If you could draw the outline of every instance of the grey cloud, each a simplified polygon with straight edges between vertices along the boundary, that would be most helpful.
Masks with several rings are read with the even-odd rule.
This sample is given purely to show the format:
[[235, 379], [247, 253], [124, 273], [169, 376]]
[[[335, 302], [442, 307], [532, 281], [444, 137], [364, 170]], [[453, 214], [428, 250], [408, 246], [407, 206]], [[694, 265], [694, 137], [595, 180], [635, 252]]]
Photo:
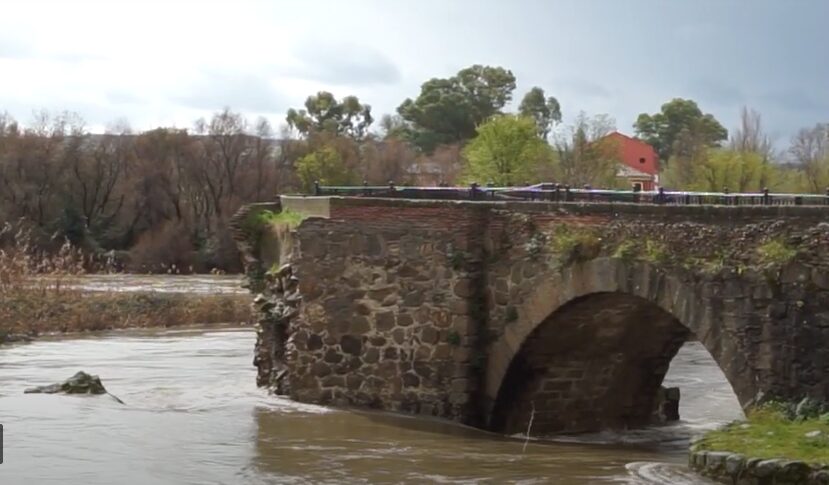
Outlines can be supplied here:
[[590, 98], [611, 98], [612, 94], [610, 90], [597, 83], [586, 79], [572, 78], [560, 78], [551, 82], [549, 95], [560, 96], [557, 92], [561, 91], [581, 97]]
[[829, 96], [820, 97], [819, 95], [811, 94], [804, 89], [788, 88], [770, 91], [761, 96], [760, 98], [777, 107], [792, 111], [798, 111], [811, 114], [829, 111]]
[[301, 63], [300, 67], [283, 70], [283, 74], [310, 80], [339, 85], [360, 86], [394, 84], [401, 80], [401, 74], [397, 66], [386, 56], [381, 52], [369, 47], [346, 43], [311, 43], [301, 43], [294, 53]]
[[740, 105], [745, 103], [745, 97], [742, 91], [736, 87], [728, 83], [711, 79], [705, 79], [701, 78], [692, 81], [688, 86], [689, 97], [698, 101], [703, 105], [702, 109], [705, 110], [704, 105], [709, 103], [720, 106], [725, 106]]
[[189, 92], [175, 96], [175, 100], [187, 107], [206, 110], [217, 110], [227, 106], [235, 110], [269, 113], [281, 112], [286, 109], [287, 104], [283, 95], [274, 89], [267, 77], [250, 74], [236, 75], [230, 75], [222, 73], [212, 72], [206, 74], [199, 82], [189, 88]]
[[23, 42], [19, 39], [8, 34], [4, 34], [0, 30], [0, 59], [4, 58], [9, 59], [24, 59], [30, 57], [32, 53], [31, 47]]

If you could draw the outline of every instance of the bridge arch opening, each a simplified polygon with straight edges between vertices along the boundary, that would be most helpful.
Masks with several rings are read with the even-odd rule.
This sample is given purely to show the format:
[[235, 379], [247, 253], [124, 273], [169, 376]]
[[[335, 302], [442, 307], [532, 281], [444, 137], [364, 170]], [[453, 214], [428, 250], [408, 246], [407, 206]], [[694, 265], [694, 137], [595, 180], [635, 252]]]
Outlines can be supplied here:
[[[674, 357], [686, 341], [695, 339], [694, 331], [665, 309], [648, 299], [628, 293], [615, 291], [601, 291], [577, 297], [558, 307], [529, 332], [513, 355], [501, 381], [489, 415], [489, 429], [507, 434], [526, 433], [531, 416], [533, 434], [543, 434], [591, 432], [603, 429], [625, 429], [642, 427], [665, 419], [666, 397], [662, 384]], [[716, 363], [717, 353], [703, 343]], [[724, 373], [734, 389], [732, 380]]]

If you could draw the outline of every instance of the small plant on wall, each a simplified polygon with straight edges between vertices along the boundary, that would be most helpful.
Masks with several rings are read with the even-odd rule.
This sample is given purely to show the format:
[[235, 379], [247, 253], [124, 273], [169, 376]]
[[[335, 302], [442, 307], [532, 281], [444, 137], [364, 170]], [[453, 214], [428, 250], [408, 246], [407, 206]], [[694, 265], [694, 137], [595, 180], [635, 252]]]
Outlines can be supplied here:
[[666, 264], [670, 262], [670, 253], [664, 243], [651, 239], [644, 240], [643, 249], [643, 257], [649, 262], [657, 264]]
[[613, 254], [613, 258], [621, 259], [627, 261], [636, 259], [639, 255], [639, 247], [635, 241], [631, 240], [625, 240], [617, 247]]
[[757, 248], [757, 253], [758, 261], [762, 266], [771, 267], [781, 267], [793, 260], [797, 255], [797, 250], [791, 247], [781, 238], [777, 238], [765, 242]]
[[563, 266], [575, 263], [587, 261], [596, 258], [600, 254], [602, 247], [602, 240], [597, 230], [585, 227], [575, 227], [561, 226], [553, 233], [551, 244], [553, 252], [558, 256], [559, 263]]

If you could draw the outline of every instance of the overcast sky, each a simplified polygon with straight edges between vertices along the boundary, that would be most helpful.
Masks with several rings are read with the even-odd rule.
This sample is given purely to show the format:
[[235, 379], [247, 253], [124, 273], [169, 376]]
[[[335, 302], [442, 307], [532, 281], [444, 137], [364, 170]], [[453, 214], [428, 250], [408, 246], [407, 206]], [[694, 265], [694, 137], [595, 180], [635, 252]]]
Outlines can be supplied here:
[[190, 127], [194, 120], [227, 106], [253, 117], [264, 115], [276, 126], [282, 125], [286, 109], [300, 106], [309, 93], [327, 89], [339, 97], [353, 93], [372, 105], [376, 118], [393, 111], [405, 97], [416, 97], [421, 83], [431, 77], [446, 77], [475, 62], [511, 68], [518, 80], [517, 101], [530, 86], [538, 85], [560, 100], [566, 120], [583, 110], [590, 114], [607, 113], [616, 119], [619, 130], [630, 133], [638, 112], [653, 112], [673, 96], [696, 99], [704, 111], [713, 113], [729, 130], [735, 126], [740, 107], [747, 104], [761, 112], [772, 135], [784, 145], [796, 129], [829, 119], [829, 1], [821, 0], [526, 0], [404, 0], [200, 1], [150, 0], [68, 1], [6, 0], [0, 3], [0, 109], [26, 123], [35, 109], [77, 111], [95, 131], [122, 117], [138, 130], [167, 125]]

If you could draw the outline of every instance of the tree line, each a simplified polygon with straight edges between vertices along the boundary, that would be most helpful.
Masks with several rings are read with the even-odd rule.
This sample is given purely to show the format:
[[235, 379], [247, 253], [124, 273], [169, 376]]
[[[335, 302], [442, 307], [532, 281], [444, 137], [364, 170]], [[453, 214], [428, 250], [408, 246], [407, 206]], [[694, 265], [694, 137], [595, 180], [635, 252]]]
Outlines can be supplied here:
[[[114, 124], [103, 134], [90, 134], [78, 114], [40, 112], [26, 126], [6, 115], [0, 115], [0, 223], [25, 226], [37, 236], [33, 246], [47, 251], [67, 240], [91, 254], [113, 256], [128, 270], [137, 272], [239, 270], [238, 256], [226, 223], [241, 204], [272, 199], [277, 193], [310, 192], [316, 180], [325, 185], [380, 184], [494, 183], [503, 186], [551, 180], [576, 186], [617, 187], [618, 154], [603, 138], [617, 127], [610, 116], [578, 114], [570, 125], [563, 126], [560, 103], [538, 86], [523, 94], [515, 112], [507, 112], [517, 86], [514, 74], [503, 67], [473, 65], [447, 78], [434, 78], [423, 83], [417, 96], [403, 101], [396, 110], [375, 120], [370, 106], [353, 95], [339, 99], [327, 91], [310, 95], [302, 107], [290, 109], [278, 134], [266, 119], [251, 120], [227, 108], [187, 129], [163, 127], [136, 133], [124, 122]], [[655, 146], [662, 164], [661, 184], [671, 189], [751, 191], [766, 188], [782, 191], [822, 192], [829, 184], [829, 123], [798, 131], [787, 152], [776, 152], [758, 113], [744, 108], [740, 124], [731, 134], [710, 114], [705, 114], [693, 100], [676, 99], [666, 102], [656, 114], [641, 113], [633, 125], [636, 136]]]

